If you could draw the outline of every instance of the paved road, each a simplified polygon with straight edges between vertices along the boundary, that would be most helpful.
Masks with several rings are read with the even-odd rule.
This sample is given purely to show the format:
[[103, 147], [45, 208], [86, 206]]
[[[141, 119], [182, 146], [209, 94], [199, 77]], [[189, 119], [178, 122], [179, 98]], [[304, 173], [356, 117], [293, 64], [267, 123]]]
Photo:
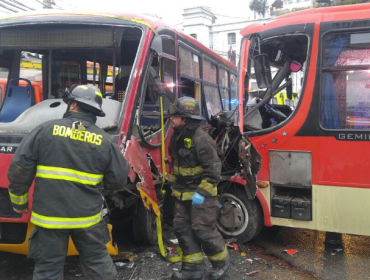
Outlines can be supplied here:
[[[330, 235], [323, 232], [285, 228], [277, 230], [264, 231], [255, 241], [239, 246], [246, 256], [242, 256], [240, 251], [230, 249], [232, 264], [229, 271], [224, 279], [240, 280], [247, 279], [334, 279], [339, 280], [352, 279], [370, 279], [370, 237]], [[131, 263], [124, 263], [122, 267], [117, 267], [119, 274], [118, 279], [152, 280], [169, 279], [172, 271], [179, 268], [179, 264], [169, 264], [158, 256], [156, 246], [145, 247], [134, 244], [132, 235], [124, 228], [116, 227], [114, 233], [115, 239], [119, 245], [121, 251], [129, 251], [139, 256]], [[23, 256], [5, 253], [0, 253], [0, 280], [32, 280], [33, 261]], [[84, 280], [77, 257], [68, 257], [65, 266], [65, 280]], [[284, 249], [299, 249], [292, 257], [285, 253]], [[328, 244], [337, 243], [342, 236], [342, 244]], [[251, 275], [246, 274], [254, 271], [258, 272]], [[208, 269], [208, 261], [203, 269]]]

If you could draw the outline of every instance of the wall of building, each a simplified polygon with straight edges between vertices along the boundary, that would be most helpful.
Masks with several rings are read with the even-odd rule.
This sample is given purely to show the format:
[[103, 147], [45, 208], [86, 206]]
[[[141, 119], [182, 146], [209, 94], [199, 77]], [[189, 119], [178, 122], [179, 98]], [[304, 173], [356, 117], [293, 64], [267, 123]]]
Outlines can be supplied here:
[[[183, 18], [183, 30], [186, 34], [196, 36], [197, 40], [206, 46], [212, 49], [223, 57], [228, 60], [228, 52], [230, 48], [235, 51], [236, 57], [235, 63], [237, 64], [239, 59], [240, 48], [242, 36], [240, 34], [241, 29], [253, 23], [266, 21], [268, 19], [246, 20], [241, 20], [235, 21], [235, 19], [231, 22], [227, 22], [223, 21], [223, 23], [218, 22], [217, 17], [212, 12], [210, 7], [195, 7], [194, 8], [184, 9]], [[230, 43], [229, 34], [235, 34], [235, 41]]]

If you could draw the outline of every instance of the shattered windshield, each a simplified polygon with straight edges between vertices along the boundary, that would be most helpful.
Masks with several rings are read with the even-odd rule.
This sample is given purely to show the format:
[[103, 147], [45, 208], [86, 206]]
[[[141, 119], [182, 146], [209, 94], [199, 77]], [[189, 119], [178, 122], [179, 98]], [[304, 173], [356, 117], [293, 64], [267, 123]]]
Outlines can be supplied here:
[[[244, 119], [244, 126], [247, 131], [259, 130], [269, 128], [275, 126], [284, 121], [293, 113], [299, 102], [301, 96], [305, 71], [308, 43], [308, 37], [305, 35], [289, 35], [263, 40], [258, 48], [258, 40], [252, 40], [248, 58], [248, 67], [245, 79], [245, 91], [244, 106], [245, 110]], [[256, 78], [256, 72], [253, 58], [261, 53], [267, 55], [269, 61], [272, 78], [271, 86], [266, 88], [259, 88]]]
[[46, 27], [42, 24], [33, 26], [2, 28], [2, 42], [0, 46], [0, 86], [1, 90], [0, 133], [27, 133], [35, 127], [45, 121], [62, 117], [67, 108], [62, 98], [72, 85], [85, 84], [94, 85], [99, 88], [103, 96], [103, 109], [106, 113], [105, 117], [98, 118], [97, 125], [107, 131], [116, 128], [129, 84], [130, 78], [137, 55], [142, 37], [142, 29], [130, 27], [113, 27], [70, 25], [58, 25]]

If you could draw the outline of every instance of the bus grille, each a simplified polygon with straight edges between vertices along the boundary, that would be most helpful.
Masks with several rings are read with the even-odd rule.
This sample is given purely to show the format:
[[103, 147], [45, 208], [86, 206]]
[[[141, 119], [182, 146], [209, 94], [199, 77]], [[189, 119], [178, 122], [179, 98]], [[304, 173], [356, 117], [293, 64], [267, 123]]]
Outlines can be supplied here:
[[7, 188], [0, 188], [0, 218], [16, 218], [18, 219], [22, 217], [22, 214], [19, 214], [14, 211], [11, 203], [9, 194]]

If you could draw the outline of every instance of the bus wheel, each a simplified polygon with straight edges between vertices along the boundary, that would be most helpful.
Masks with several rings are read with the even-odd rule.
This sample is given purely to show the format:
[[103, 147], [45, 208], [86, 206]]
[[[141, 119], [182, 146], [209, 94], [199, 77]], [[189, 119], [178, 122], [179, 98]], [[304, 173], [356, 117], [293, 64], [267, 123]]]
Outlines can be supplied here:
[[135, 206], [135, 213], [133, 219], [133, 232], [135, 241], [139, 244], [146, 245], [153, 245], [157, 243], [156, 217], [153, 211], [149, 211], [143, 204], [142, 201], [138, 201]]
[[258, 235], [262, 228], [263, 224], [263, 215], [261, 207], [257, 200], [249, 200], [245, 192], [240, 188], [235, 187], [229, 189], [221, 195], [220, 200], [222, 207], [218, 213], [217, 222], [217, 226], [222, 235], [227, 239], [236, 239], [236, 242], [243, 243], [250, 241]]

